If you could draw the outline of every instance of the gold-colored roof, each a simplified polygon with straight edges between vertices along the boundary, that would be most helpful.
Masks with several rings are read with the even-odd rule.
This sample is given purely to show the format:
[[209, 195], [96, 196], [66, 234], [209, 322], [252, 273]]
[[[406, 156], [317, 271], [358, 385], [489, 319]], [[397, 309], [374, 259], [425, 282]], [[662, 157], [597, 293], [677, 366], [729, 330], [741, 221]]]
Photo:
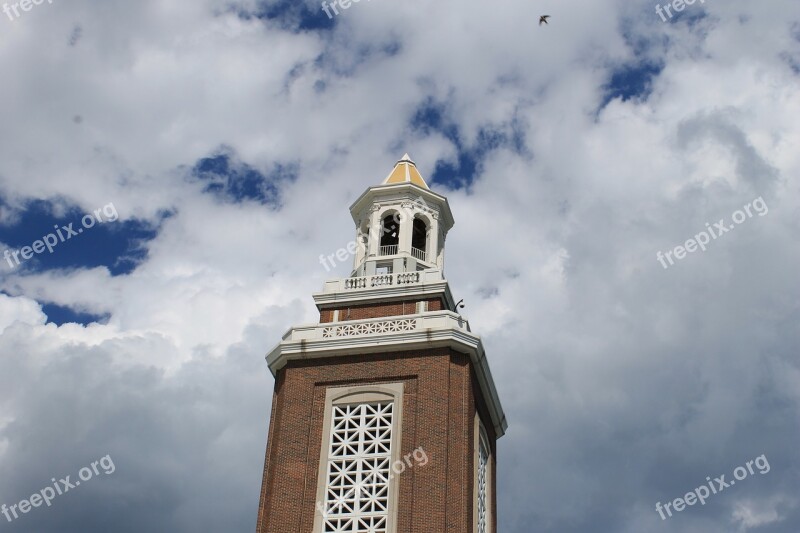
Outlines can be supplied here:
[[411, 159], [407, 152], [396, 164], [392, 171], [383, 182], [382, 184], [407, 183], [408, 182], [415, 184], [425, 189], [429, 189], [427, 184], [417, 169], [415, 164]]

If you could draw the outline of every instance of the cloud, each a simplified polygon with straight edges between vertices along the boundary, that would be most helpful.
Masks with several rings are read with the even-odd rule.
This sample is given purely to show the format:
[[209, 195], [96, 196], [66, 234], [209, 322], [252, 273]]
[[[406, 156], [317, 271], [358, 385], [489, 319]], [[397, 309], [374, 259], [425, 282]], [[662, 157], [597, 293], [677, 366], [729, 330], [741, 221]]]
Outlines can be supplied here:
[[[54, 207], [36, 220], [49, 223], [114, 202], [123, 223], [148, 229], [127, 269], [113, 268], [129, 251], [126, 232], [80, 236], [103, 260], [79, 254], [33, 268], [0, 271], [0, 503], [10, 505], [109, 453], [117, 469], [6, 526], [9, 531], [251, 531], [255, 521], [273, 381], [262, 358], [290, 325], [318, 320], [311, 298], [328, 276], [348, 276], [351, 264], [326, 273], [318, 258], [346, 245], [357, 234], [347, 208], [368, 186], [378, 184], [406, 150], [437, 191], [447, 196], [457, 223], [446, 240], [446, 275], [474, 330], [482, 335], [510, 426], [499, 446], [499, 531], [727, 532], [733, 529], [797, 532], [798, 409], [800, 405], [797, 192], [800, 97], [796, 89], [800, 12], [790, 0], [755, 6], [745, 2], [697, 2], [666, 24], [650, 7], [608, 0], [549, 6], [550, 26], [540, 28], [530, 4], [361, 2], [330, 20], [315, 2], [164, 2], [44, 3], [15, 20], [0, 19], [0, 135], [0, 222], [15, 247], [32, 200]], [[663, 523], [654, 508], [763, 453], [773, 469]], [[672, 248], [761, 195], [770, 210], [664, 271], [655, 252]], [[42, 306], [88, 314], [83, 324], [49, 322]]]

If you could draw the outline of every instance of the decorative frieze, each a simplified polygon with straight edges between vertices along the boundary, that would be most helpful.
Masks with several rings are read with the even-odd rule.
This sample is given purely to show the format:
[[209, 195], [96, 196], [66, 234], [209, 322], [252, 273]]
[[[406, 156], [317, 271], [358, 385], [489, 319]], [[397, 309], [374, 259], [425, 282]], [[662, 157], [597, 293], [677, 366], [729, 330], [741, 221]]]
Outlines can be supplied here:
[[323, 330], [323, 338], [342, 337], [361, 335], [370, 335], [387, 333], [391, 333], [416, 330], [417, 324], [417, 319], [399, 319], [397, 320], [389, 320], [366, 322], [325, 327]]

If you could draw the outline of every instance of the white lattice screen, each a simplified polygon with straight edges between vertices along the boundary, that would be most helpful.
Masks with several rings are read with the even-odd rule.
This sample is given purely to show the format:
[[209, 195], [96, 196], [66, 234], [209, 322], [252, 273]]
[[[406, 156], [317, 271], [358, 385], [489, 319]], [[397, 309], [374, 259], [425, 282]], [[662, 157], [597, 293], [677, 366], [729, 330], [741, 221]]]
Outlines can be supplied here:
[[477, 533], [488, 533], [488, 523], [487, 500], [488, 496], [487, 481], [488, 462], [489, 460], [488, 450], [483, 437], [480, 435], [479, 440], [478, 467], [478, 476], [477, 483], [478, 487], [477, 496]]
[[332, 410], [331, 433], [327, 470], [327, 481], [325, 495], [324, 533], [386, 533], [388, 529], [393, 406], [393, 402], [382, 402], [345, 405], [333, 405]]

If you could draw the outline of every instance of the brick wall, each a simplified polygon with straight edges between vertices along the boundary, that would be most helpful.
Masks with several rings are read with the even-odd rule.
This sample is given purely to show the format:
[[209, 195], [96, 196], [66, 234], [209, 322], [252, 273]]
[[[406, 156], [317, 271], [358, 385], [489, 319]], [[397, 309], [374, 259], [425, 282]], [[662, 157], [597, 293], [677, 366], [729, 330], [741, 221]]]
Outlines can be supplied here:
[[426, 452], [429, 462], [424, 466], [416, 465], [395, 478], [399, 488], [397, 533], [468, 533], [472, 531], [474, 475], [474, 417], [477, 408], [493, 442], [494, 435], [476, 384], [471, 362], [467, 356], [447, 349], [291, 362], [279, 372], [276, 382], [258, 519], [257, 533], [312, 533], [315, 516], [319, 460], [323, 437], [322, 432], [326, 391], [327, 387], [386, 382], [404, 382], [401, 456], [421, 446]]
[[[325, 323], [332, 322], [334, 310], [339, 310], [339, 321], [355, 320], [414, 314], [416, 313], [416, 305], [421, 299], [400, 302], [365, 304], [342, 307], [338, 307], [320, 310], [320, 323]], [[441, 299], [427, 299], [429, 311], [438, 311], [445, 308]]]

